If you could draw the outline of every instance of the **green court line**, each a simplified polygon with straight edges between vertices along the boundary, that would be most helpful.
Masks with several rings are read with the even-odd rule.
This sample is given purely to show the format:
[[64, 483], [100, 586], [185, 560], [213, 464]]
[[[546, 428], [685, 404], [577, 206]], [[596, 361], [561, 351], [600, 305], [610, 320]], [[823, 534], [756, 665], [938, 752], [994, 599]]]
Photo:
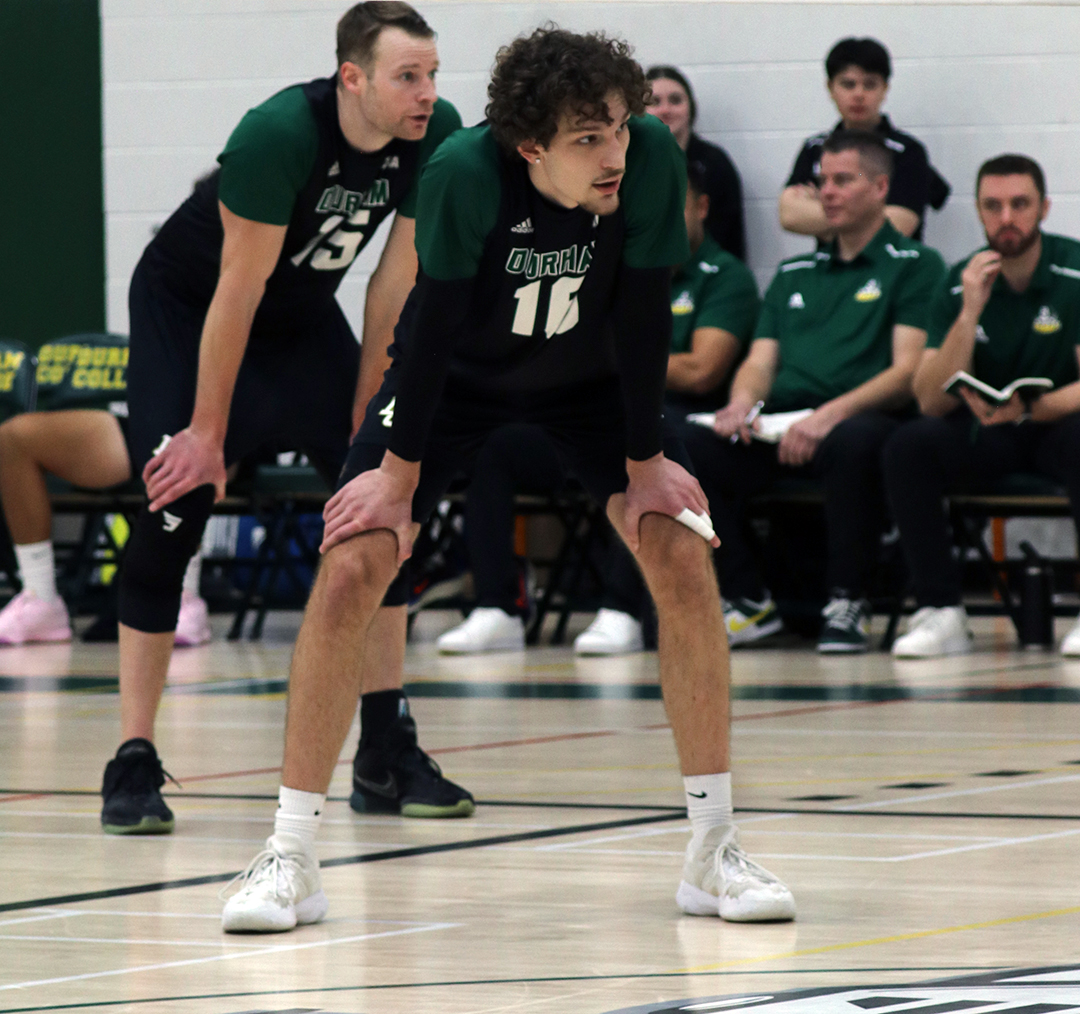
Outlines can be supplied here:
[[[228, 999], [274, 996], [297, 996], [315, 994], [331, 994], [408, 989], [530, 984], [686, 978], [685, 972], [631, 973], [616, 975], [557, 976], [378, 984], [202, 994], [11, 1008], [0, 1009], [0, 1014], [34, 1014], [38, 1012], [88, 1009], [128, 1005], [179, 1002], [195, 1000]], [[908, 972], [913, 973], [945, 971], [979, 971], [1008, 970], [1010, 966], [983, 965], [979, 966], [932, 966], [824, 969], [775, 969], [756, 971], [719, 971], [694, 973], [694, 977], [720, 977], [738, 975], [796, 975], [851, 974]], [[871, 985], [857, 988], [875, 989], [880, 987]], [[880, 988], [903, 988], [894, 984]]]

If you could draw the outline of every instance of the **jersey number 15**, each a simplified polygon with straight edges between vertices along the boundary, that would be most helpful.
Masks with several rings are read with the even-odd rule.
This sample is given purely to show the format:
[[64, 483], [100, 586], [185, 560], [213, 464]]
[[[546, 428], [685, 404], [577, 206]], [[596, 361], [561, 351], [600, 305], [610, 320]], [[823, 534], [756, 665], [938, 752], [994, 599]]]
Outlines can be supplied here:
[[351, 227], [368, 225], [371, 211], [362, 208], [348, 217], [347, 227], [338, 228], [345, 219], [339, 215], [331, 216], [324, 221], [318, 232], [290, 261], [297, 267], [311, 254], [310, 266], [317, 270], [339, 270], [348, 267], [356, 257], [365, 234], [361, 229]]

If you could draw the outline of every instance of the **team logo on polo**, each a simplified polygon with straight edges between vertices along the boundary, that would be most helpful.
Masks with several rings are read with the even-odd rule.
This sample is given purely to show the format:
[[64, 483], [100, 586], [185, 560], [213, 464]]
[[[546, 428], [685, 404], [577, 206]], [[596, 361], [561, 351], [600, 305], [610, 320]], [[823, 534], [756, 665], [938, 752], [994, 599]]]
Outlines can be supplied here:
[[861, 288], [856, 293], [854, 297], [856, 301], [863, 303], [875, 301], [882, 297], [882, 292], [879, 282], [875, 279], [871, 279]]
[[1062, 328], [1062, 324], [1059, 318], [1050, 307], [1044, 305], [1040, 310], [1033, 323], [1033, 330], [1039, 334], [1046, 335], [1052, 334], [1058, 331]]
[[975, 341], [981, 343], [988, 343], [990, 339], [986, 332], [981, 324], [978, 324], [975, 333]]
[[685, 315], [694, 312], [694, 304], [692, 296], [689, 291], [683, 291], [672, 303], [671, 307], [673, 315]]
[[788, 309], [805, 309], [805, 302], [800, 292], [795, 292], [790, 296], [788, 303]]

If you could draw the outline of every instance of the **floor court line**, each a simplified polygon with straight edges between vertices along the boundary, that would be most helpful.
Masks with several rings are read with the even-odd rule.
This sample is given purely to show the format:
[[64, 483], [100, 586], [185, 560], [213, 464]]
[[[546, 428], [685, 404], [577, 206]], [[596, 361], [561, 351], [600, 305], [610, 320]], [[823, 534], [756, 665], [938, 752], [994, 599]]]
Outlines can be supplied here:
[[[197, 1000], [300, 996], [415, 989], [508, 985], [521, 985], [572, 982], [608, 982], [684, 978], [686, 973], [678, 972], [633, 973], [568, 976], [540, 976], [512, 978], [431, 981], [411, 983], [394, 983], [270, 990], [167, 996], [8, 1008], [0, 1008], [0, 1014], [43, 1014], [50, 1011], [95, 1009], [132, 1005], [173, 1003]], [[946, 972], [993, 972], [1007, 970], [1009, 966], [985, 965], [963, 966], [910, 966], [870, 968], [782, 969], [699, 972], [694, 975], [716, 978], [738, 975], [827, 975], [893, 973], [901, 972], [911, 974]]]
[[1041, 912], [934, 929], [827, 945], [820, 947], [781, 952], [776, 954], [727, 961], [686, 969], [673, 970], [688, 974], [696, 974], [740, 965], [749, 962], [781, 960], [842, 951], [871, 946], [904, 942], [962, 932], [966, 932], [1080, 914], [1080, 905]]
[[[621, 820], [557, 828], [449, 842], [329, 859], [320, 863], [323, 869], [376, 862], [485, 847], [594, 831], [679, 819], [684, 815], [680, 813], [665, 813]], [[0, 904], [0, 913], [71, 904], [88, 901], [228, 882], [238, 875], [239, 871], [107, 889], [96, 891]]]
[[460, 924], [450, 923], [432, 923], [424, 926], [366, 934], [295, 944], [284, 944], [258, 948], [253, 950], [147, 965], [136, 966], [37, 980], [0, 985], [0, 991], [19, 989], [104, 978], [226, 961], [272, 954], [300, 951], [368, 940], [380, 939], [453, 928]]
[[1024, 782], [1011, 782], [1003, 784], [931, 794], [922, 794], [911, 796], [836, 807], [833, 809], [838, 812], [847, 812], [872, 809], [886, 806], [903, 805], [909, 802], [923, 802], [942, 799], [986, 794], [1004, 791], [1037, 787], [1072, 782], [1080, 782], [1080, 774], [1076, 774]]

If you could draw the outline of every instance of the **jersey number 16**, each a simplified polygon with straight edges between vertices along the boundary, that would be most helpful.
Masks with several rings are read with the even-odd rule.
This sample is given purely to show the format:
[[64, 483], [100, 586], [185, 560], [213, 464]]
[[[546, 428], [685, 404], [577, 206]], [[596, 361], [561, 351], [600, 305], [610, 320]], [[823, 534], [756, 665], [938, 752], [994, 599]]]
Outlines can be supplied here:
[[[551, 287], [545, 329], [546, 338], [569, 331], [578, 324], [579, 317], [577, 294], [584, 280], [584, 276], [575, 277], [565, 276], [555, 280]], [[515, 334], [531, 336], [534, 330], [543, 280], [538, 280], [516, 290], [514, 294], [517, 306], [511, 330]]]

